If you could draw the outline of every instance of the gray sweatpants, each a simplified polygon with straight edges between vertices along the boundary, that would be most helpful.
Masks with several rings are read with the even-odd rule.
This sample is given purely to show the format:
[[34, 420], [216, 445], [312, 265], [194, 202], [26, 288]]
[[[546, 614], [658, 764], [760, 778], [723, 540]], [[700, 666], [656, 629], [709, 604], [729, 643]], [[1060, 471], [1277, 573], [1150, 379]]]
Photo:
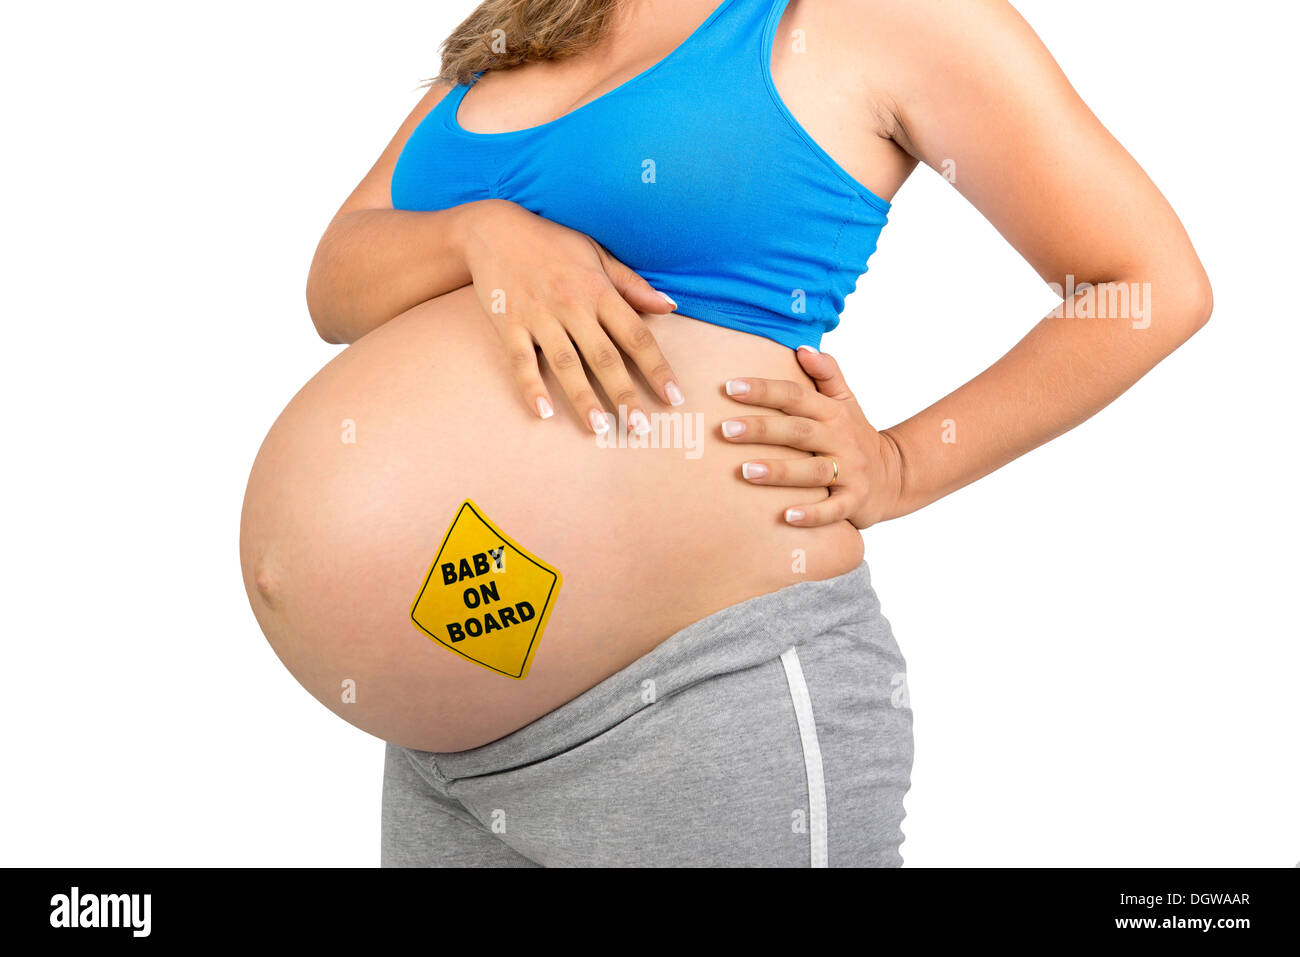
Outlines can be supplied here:
[[897, 866], [912, 759], [912, 723], [903, 658], [881, 611], [865, 565], [830, 580], [803, 582], [719, 611], [673, 635], [640, 659], [569, 702], [502, 739], [468, 751], [434, 754], [387, 745], [382, 812], [382, 866]]

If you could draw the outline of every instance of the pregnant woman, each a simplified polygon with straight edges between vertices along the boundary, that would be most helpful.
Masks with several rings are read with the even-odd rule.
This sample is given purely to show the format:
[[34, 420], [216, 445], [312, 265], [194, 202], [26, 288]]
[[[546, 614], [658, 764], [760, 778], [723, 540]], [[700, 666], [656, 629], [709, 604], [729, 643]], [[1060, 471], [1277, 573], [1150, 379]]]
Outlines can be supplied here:
[[[319, 335], [345, 349], [296, 394], [268, 434], [250, 475], [240, 535], [244, 580], [256, 618], [280, 659], [313, 696], [347, 721], [387, 742], [382, 839], [384, 865], [897, 865], [913, 748], [903, 661], [869, 581], [860, 529], [919, 509], [1066, 431], [1107, 405], [1208, 320], [1210, 284], [1177, 217], [1141, 169], [1085, 107], [1026, 23], [1003, 0], [485, 0], [444, 44], [442, 71], [325, 231], [309, 275], [306, 298]], [[943, 172], [1056, 289], [1064, 302], [997, 363], [933, 406], [882, 432], [870, 425], [830, 356], [818, 351], [875, 248], [894, 194], [919, 161]]]

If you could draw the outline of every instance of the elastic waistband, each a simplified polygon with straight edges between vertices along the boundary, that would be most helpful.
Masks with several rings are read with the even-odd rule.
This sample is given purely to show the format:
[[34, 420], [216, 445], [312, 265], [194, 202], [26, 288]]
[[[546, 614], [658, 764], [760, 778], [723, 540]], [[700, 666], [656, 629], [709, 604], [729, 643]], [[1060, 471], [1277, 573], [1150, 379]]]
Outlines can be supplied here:
[[439, 777], [450, 780], [498, 772], [547, 759], [594, 737], [650, 704], [643, 693], [643, 681], [653, 681], [654, 701], [717, 675], [743, 670], [778, 658], [783, 652], [836, 628], [878, 617], [880, 604], [871, 586], [868, 565], [864, 562], [852, 571], [831, 579], [801, 582], [723, 609], [682, 629], [633, 663], [572, 700], [509, 735], [481, 747], [461, 752], [432, 753], [407, 750], [411, 756]]

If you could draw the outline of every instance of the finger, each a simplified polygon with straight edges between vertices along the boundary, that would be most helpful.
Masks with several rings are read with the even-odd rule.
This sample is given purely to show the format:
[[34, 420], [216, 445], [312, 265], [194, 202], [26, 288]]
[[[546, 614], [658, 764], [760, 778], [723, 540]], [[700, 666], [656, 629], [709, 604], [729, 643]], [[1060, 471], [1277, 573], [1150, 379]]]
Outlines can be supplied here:
[[802, 527], [817, 527], [848, 519], [852, 512], [853, 495], [842, 489], [833, 489], [831, 495], [821, 503], [795, 506], [786, 510], [783, 517], [787, 524]]
[[598, 303], [598, 317], [606, 330], [633, 361], [652, 389], [663, 401], [675, 406], [683, 403], [684, 399], [672, 368], [662, 353], [652, 332], [638, 314], [617, 294], [610, 292], [609, 296]]
[[724, 386], [727, 395], [739, 402], [776, 409], [792, 415], [824, 420], [840, 408], [814, 389], [791, 381], [756, 378], [729, 379]]
[[542, 378], [532, 337], [524, 327], [515, 323], [509, 323], [500, 330], [510, 367], [518, 388], [526, 403], [542, 419], [550, 418], [554, 411], [550, 395]]
[[800, 346], [795, 353], [801, 367], [816, 384], [818, 392], [829, 398], [842, 401], [854, 398], [836, 360], [828, 354], [820, 352], [810, 346]]
[[811, 419], [791, 416], [765, 415], [740, 417], [726, 420], [721, 425], [721, 433], [724, 438], [738, 444], [754, 443], [784, 446], [809, 451], [820, 451], [833, 446], [830, 430], [822, 423]]
[[609, 418], [600, 403], [586, 375], [577, 349], [558, 320], [541, 322], [533, 334], [572, 407], [579, 417], [595, 434], [602, 434], [610, 429]]
[[815, 456], [788, 460], [754, 460], [743, 463], [741, 470], [742, 477], [753, 484], [792, 487], [830, 487], [833, 481], [839, 481], [831, 458], [822, 456]]
[[625, 410], [626, 420], [631, 430], [640, 436], [648, 433], [652, 427], [642, 406], [642, 402], [625, 367], [622, 356], [616, 346], [605, 333], [604, 329], [594, 320], [570, 323], [569, 333], [616, 410]]
[[621, 297], [635, 310], [654, 313], [669, 313], [677, 308], [676, 302], [664, 293], [655, 290], [643, 277], [616, 258], [597, 242], [597, 250], [606, 274]]

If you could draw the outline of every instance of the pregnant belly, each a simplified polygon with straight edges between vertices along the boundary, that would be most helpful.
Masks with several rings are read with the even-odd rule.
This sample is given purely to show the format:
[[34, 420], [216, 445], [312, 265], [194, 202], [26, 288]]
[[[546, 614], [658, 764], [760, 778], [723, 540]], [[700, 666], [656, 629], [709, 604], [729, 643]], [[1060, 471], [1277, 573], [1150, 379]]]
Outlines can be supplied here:
[[[767, 446], [738, 446], [720, 439], [719, 422], [736, 414], [782, 414], [746, 409], [724, 396], [724, 379], [745, 375], [807, 382], [791, 351], [764, 339], [676, 315], [648, 319], [686, 394], [685, 406], [668, 408], [642, 386], [646, 410], [655, 414], [650, 448], [603, 444], [577, 420], [549, 372], [544, 374], [557, 408], [554, 418], [539, 421], [518, 396], [498, 338], [469, 287], [411, 309], [345, 349], [301, 389], [274, 423], [254, 463], [244, 502], [240, 546], [244, 581], [255, 616], [280, 660], [312, 695], [348, 722], [387, 741], [423, 750], [452, 751], [480, 746], [526, 725], [636, 660], [676, 631], [722, 608], [794, 583], [842, 574], [862, 561], [862, 537], [848, 522], [819, 529], [795, 529], [781, 521], [786, 506], [821, 500], [827, 491], [757, 488], [739, 478], [739, 465], [750, 457], [789, 458], [808, 453]], [[513, 680], [467, 659], [415, 627], [410, 611], [458, 509], [468, 498], [515, 543], [558, 571], [563, 578], [524, 680]], [[504, 619], [523, 628], [542, 603]], [[493, 603], [490, 591], [470, 617], [481, 622]]]

